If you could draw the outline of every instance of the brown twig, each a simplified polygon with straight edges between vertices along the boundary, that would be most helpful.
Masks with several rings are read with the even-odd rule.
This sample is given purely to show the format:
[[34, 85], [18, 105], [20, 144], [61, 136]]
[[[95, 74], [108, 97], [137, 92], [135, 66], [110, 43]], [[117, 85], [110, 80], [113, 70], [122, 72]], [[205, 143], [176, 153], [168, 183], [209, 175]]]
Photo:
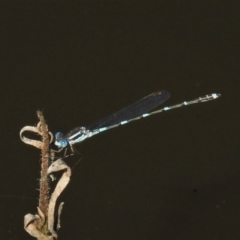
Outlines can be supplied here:
[[[40, 123], [39, 121], [38, 127], [39, 129], [42, 134], [42, 138], [43, 146], [41, 150], [41, 154], [42, 158], [41, 161], [41, 165], [40, 190], [39, 203], [39, 207], [44, 215], [47, 216], [49, 199], [49, 186], [48, 177], [47, 173], [49, 164], [49, 146], [50, 142], [48, 130], [48, 126], [47, 126], [42, 112], [41, 111], [37, 111], [37, 115], [39, 119]], [[43, 228], [46, 228], [46, 232], [47, 230], [47, 223], [45, 226], [45, 223]]]
[[[50, 150], [49, 144], [53, 141], [53, 137], [52, 133], [48, 131], [48, 127], [44, 119], [43, 113], [41, 111], [37, 111], [37, 115], [39, 119], [38, 127], [26, 126], [20, 130], [20, 136], [21, 140], [25, 143], [41, 149], [41, 156], [42, 154], [41, 168], [39, 205], [37, 208], [38, 213], [34, 215], [29, 213], [24, 218], [24, 227], [27, 232], [32, 236], [42, 240], [53, 240], [58, 238], [57, 230], [59, 230], [60, 226], [60, 216], [62, 211], [63, 203], [58, 206], [57, 221], [55, 225], [55, 220], [56, 202], [59, 196], [69, 183], [71, 174], [71, 170], [66, 163], [59, 159], [51, 163], [49, 167], [49, 161], [50, 157], [54, 157], [54, 151]], [[51, 195], [51, 198], [49, 195], [49, 178], [53, 174], [58, 171], [62, 171], [63, 173]], [[33, 132], [38, 134], [42, 137], [42, 141], [27, 138], [22, 134], [27, 131]]]

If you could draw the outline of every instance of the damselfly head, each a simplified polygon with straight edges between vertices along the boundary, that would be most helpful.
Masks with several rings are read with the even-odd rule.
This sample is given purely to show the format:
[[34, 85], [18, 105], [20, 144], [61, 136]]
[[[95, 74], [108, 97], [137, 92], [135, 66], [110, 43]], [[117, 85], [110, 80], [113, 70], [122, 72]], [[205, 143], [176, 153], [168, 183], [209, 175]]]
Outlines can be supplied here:
[[58, 147], [60, 148], [64, 148], [67, 147], [68, 143], [68, 142], [67, 140], [62, 138], [63, 136], [64, 135], [60, 132], [57, 132], [55, 135], [55, 140], [54, 144]]

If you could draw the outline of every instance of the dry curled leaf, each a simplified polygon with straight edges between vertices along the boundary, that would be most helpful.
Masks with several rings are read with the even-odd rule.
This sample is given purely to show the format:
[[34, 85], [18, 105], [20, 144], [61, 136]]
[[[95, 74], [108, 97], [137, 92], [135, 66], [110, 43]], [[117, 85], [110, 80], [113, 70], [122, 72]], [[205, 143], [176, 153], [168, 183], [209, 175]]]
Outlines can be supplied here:
[[[21, 129], [20, 133], [20, 137], [22, 141], [26, 144], [28, 144], [40, 149], [43, 149], [44, 145], [42, 141], [31, 139], [24, 136], [23, 137], [23, 133], [27, 131], [36, 133], [40, 135], [41, 137], [43, 134], [41, 130], [40, 124], [38, 124], [37, 127], [30, 126], [26, 126]], [[53, 140], [53, 138], [54, 138], [52, 133], [50, 132], [48, 132], [48, 133], [50, 137], [50, 144]]]
[[[67, 165], [62, 159], [59, 159], [52, 163], [48, 169], [48, 174], [52, 174], [54, 172], [65, 170], [62, 175], [57, 184], [52, 194], [49, 202], [48, 215], [48, 228], [50, 232], [54, 235], [56, 235], [56, 233], [54, 229], [54, 214], [55, 210], [56, 202], [58, 198], [62, 192], [66, 187], [68, 184], [70, 180], [71, 172], [71, 170]], [[60, 227], [60, 216], [58, 216], [58, 217], [57, 229], [59, 225]], [[62, 204], [64, 203], [61, 203], [59, 207], [60, 212], [59, 210], [58, 212], [61, 213], [62, 209]]]
[[39, 240], [52, 240], [57, 239], [53, 236], [49, 236], [45, 235], [41, 232], [39, 231], [37, 227], [40, 216], [37, 215], [27, 214], [24, 217], [24, 227], [27, 232], [32, 236], [38, 239]]

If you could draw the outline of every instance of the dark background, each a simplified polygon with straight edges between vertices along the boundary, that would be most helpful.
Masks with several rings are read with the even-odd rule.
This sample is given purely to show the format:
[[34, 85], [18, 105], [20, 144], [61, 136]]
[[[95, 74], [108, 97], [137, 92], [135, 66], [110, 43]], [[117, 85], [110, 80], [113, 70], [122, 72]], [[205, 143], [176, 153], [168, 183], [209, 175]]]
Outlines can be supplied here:
[[240, 74], [239, 67], [240, 22], [238, 1], [175, 1], [81, 1], [74, 3], [59, 1], [44, 3], [13, 1], [7, 4], [1, 3], [0, 24], [0, 80], [1, 116], [0, 121], [1, 153], [0, 240], [33, 239], [23, 230], [23, 215], [36, 212], [40, 160], [39, 151], [20, 142], [19, 131], [23, 126], [37, 124], [36, 110], [43, 110], [51, 131], [68, 131], [75, 127], [91, 123], [157, 90], [165, 89], [172, 93], [164, 107], [216, 92], [223, 94], [220, 99], [167, 112], [103, 133], [78, 145], [78, 149], [83, 155], [83, 159], [74, 169], [70, 184], [61, 199], [65, 202], [59, 239], [88, 240], [98, 239], [111, 240], [200, 239], [240, 239], [240, 179], [239, 128], [240, 124], [239, 101]]

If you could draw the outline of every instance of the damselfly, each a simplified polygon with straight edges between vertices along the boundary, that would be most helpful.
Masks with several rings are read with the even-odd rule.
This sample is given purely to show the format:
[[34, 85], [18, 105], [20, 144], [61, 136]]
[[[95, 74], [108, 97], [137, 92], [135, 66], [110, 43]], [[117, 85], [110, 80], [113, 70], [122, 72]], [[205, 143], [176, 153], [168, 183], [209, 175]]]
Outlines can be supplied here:
[[126, 124], [130, 122], [159, 113], [184, 106], [198, 103], [205, 102], [219, 98], [221, 95], [215, 93], [198, 98], [191, 101], [186, 101], [182, 103], [167, 107], [151, 112], [150, 111], [158, 106], [164, 102], [170, 97], [170, 93], [164, 90], [163, 91], [155, 92], [117, 112], [106, 117], [86, 127], [78, 127], [70, 131], [65, 135], [59, 132], [55, 133], [55, 145], [61, 149], [65, 148], [69, 145], [71, 147], [75, 144], [84, 141], [84, 140], [104, 131], [114, 128], [118, 126]]

